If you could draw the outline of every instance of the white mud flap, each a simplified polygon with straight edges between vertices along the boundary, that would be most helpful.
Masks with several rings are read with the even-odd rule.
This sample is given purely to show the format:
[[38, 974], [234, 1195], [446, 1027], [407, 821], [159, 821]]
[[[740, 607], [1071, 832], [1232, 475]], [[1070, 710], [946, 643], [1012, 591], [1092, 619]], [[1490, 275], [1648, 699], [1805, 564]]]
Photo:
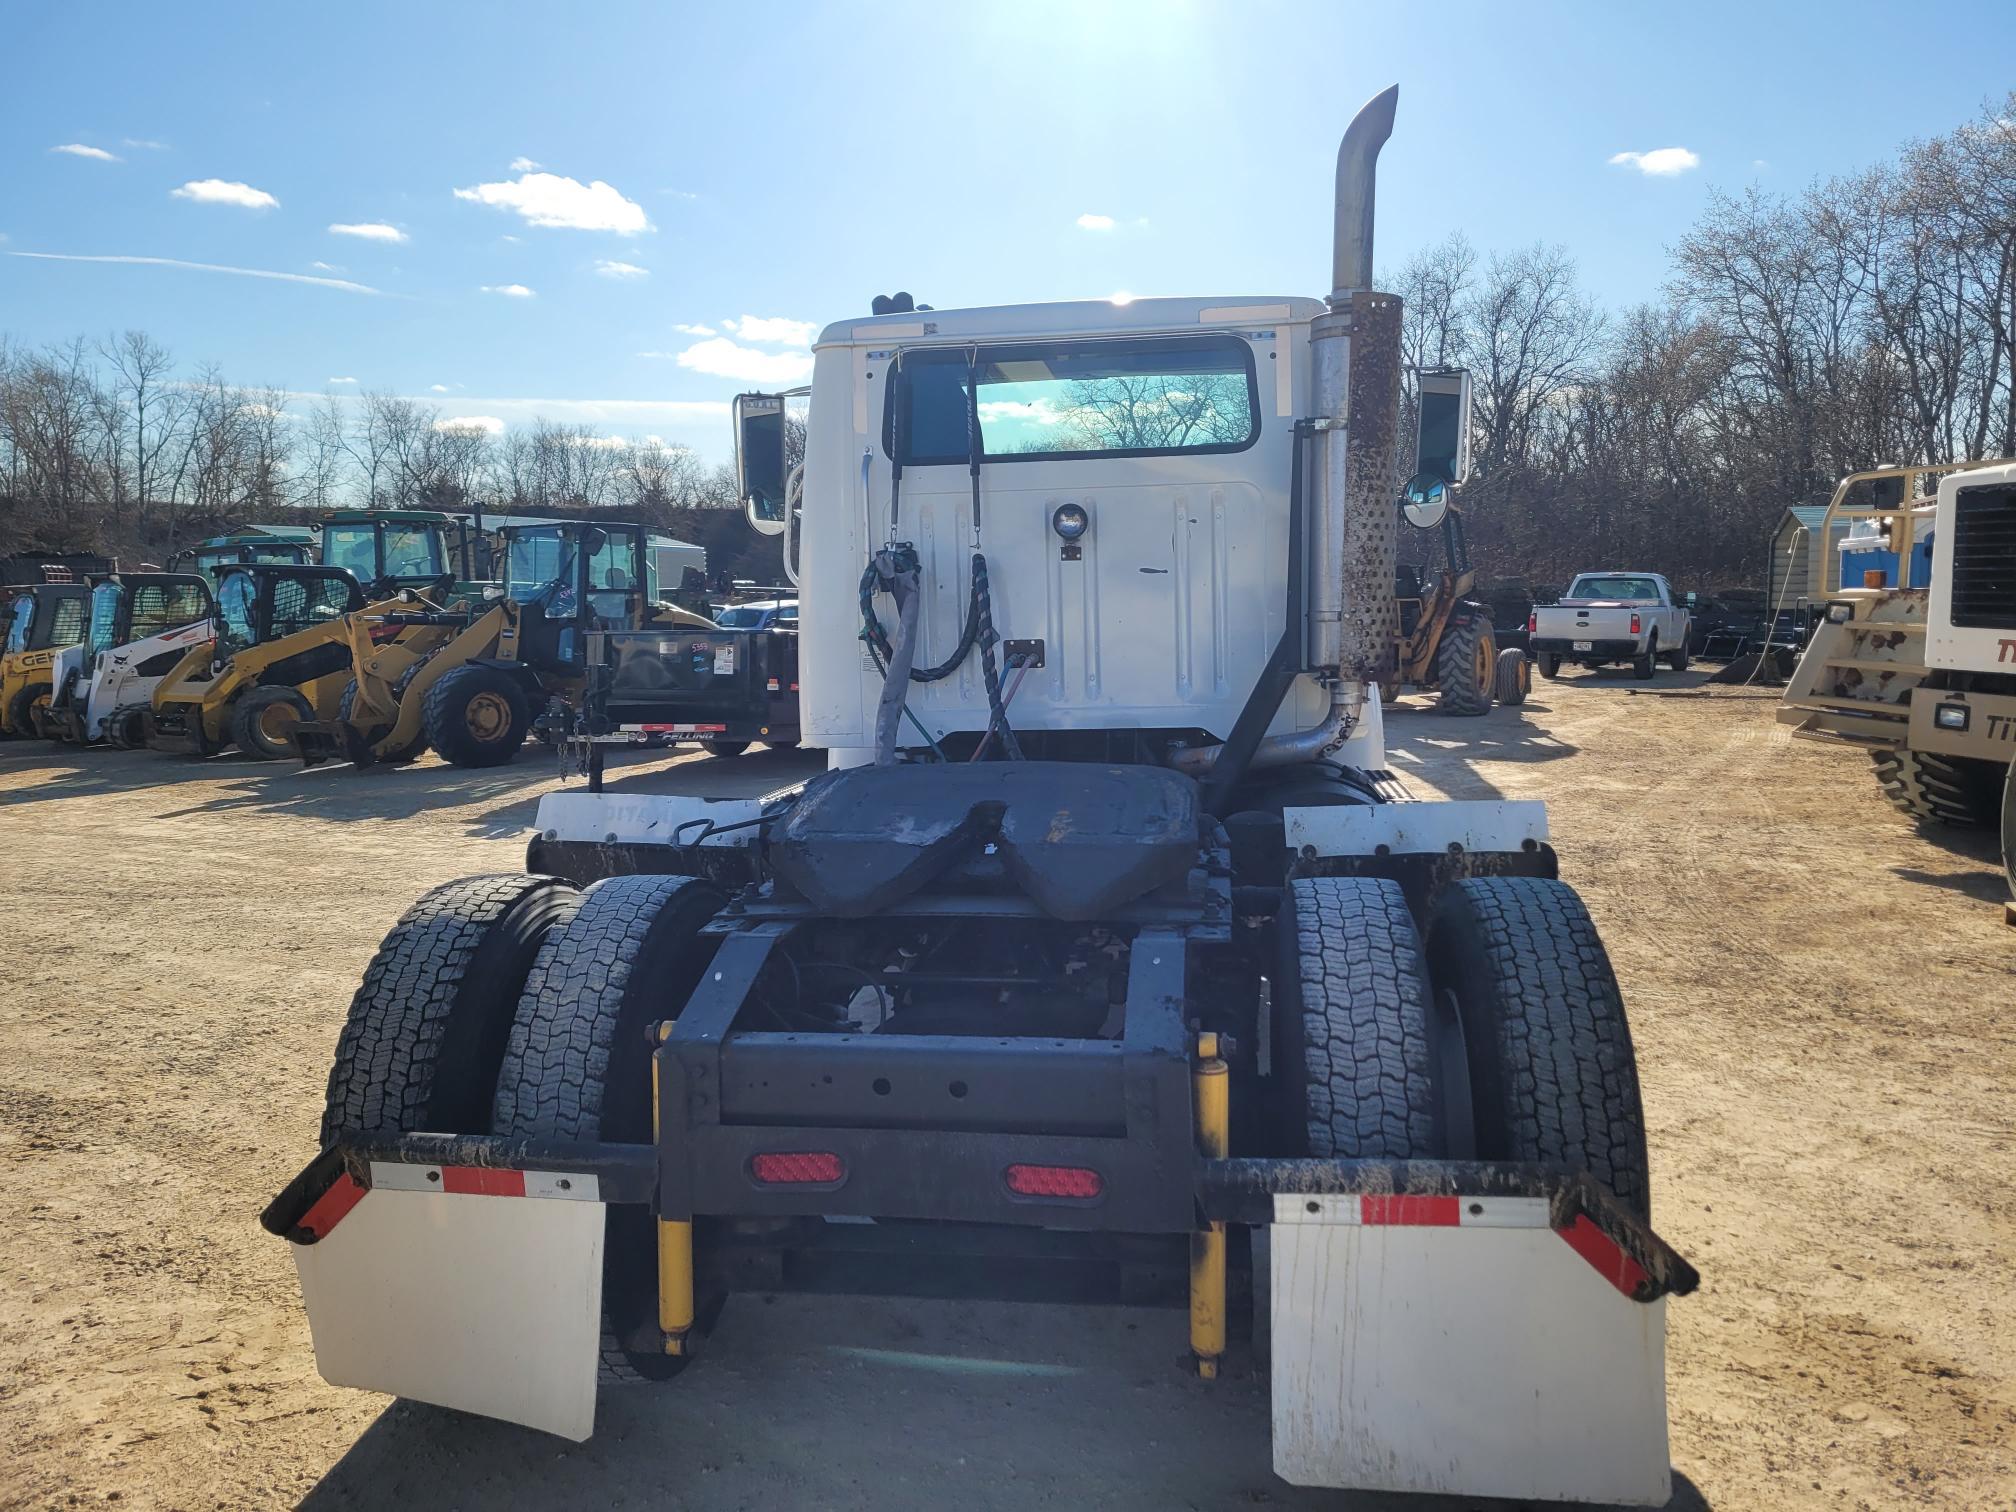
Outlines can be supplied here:
[[1543, 1198], [1277, 1196], [1270, 1240], [1273, 1449], [1275, 1471], [1292, 1485], [1657, 1506], [1670, 1498], [1664, 1369], [1664, 1301], [1634, 1302], [1635, 1265], [1585, 1218], [1569, 1233], [1552, 1230]]
[[579, 1442], [593, 1430], [599, 1346], [605, 1208], [593, 1176], [374, 1163], [369, 1191], [343, 1175], [302, 1222], [321, 1236], [315, 1244], [292, 1244], [320, 1373], [330, 1385], [373, 1390], [533, 1427]]

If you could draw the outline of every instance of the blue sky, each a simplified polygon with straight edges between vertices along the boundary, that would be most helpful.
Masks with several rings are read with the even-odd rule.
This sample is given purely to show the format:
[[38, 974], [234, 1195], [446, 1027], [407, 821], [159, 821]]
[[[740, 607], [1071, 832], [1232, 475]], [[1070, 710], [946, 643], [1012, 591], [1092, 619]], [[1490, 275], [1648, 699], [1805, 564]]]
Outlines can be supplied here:
[[11, 64], [0, 112], [0, 254], [0, 278], [0, 330], [31, 344], [139, 326], [191, 366], [214, 361], [231, 380], [303, 393], [384, 388], [516, 425], [537, 414], [729, 452], [724, 400], [741, 388], [787, 381], [806, 365], [805, 333], [899, 287], [941, 307], [1116, 293], [1323, 293], [1328, 267], [1328, 181], [1338, 135], [1363, 99], [1398, 81], [1400, 120], [1381, 164], [1381, 265], [1460, 227], [1483, 249], [1547, 240], [1570, 247], [1593, 294], [1614, 306], [1656, 295], [1672, 243], [1715, 187], [1788, 189], [1878, 160], [1906, 137], [1947, 130], [2016, 84], [2016, 7], [2003, 3], [1771, 6], [997, 3], [547, 4], [14, 5], [4, 21]]

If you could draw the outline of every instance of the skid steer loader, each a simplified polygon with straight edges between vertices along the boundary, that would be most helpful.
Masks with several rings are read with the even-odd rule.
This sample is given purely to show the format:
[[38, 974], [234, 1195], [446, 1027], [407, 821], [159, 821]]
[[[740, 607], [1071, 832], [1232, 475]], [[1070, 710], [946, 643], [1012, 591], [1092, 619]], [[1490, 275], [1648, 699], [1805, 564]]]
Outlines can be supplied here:
[[61, 651], [51, 669], [53, 692], [49, 703], [36, 714], [37, 731], [46, 738], [80, 744], [104, 741], [124, 750], [144, 742], [143, 717], [155, 687], [194, 649], [213, 641], [215, 603], [208, 577], [195, 573], [119, 573], [101, 578], [91, 589], [86, 640]]
[[589, 641], [608, 632], [712, 626], [709, 620], [658, 600], [653, 557], [645, 527], [629, 524], [556, 521], [502, 529], [506, 578], [478, 606], [378, 606], [345, 620], [353, 671], [332, 718], [302, 723], [291, 732], [295, 747], [307, 766], [342, 758], [358, 766], [409, 761], [431, 746], [452, 764], [481, 767], [508, 762], [538, 725], [558, 740], [571, 728], [570, 711], [587, 676]]
[[0, 653], [0, 737], [27, 738], [37, 734], [37, 713], [49, 703], [54, 687], [54, 667], [60, 652], [84, 639], [88, 618], [89, 586], [83, 582], [65, 581], [10, 585], [4, 651]]
[[[235, 745], [248, 758], [273, 760], [293, 754], [288, 735], [294, 724], [332, 711], [349, 676], [350, 646], [343, 632], [342, 617], [366, 607], [365, 594], [352, 574], [335, 567], [261, 564], [229, 567], [220, 574], [216, 590], [215, 641], [191, 648], [160, 681], [142, 718], [143, 743], [154, 749], [209, 756]], [[388, 609], [403, 599], [381, 601]]]
[[600, 1380], [668, 1379], [707, 1392], [706, 1326], [733, 1292], [795, 1290], [1101, 1298], [1187, 1305], [1194, 1370], [1212, 1378], [1234, 1341], [1232, 1302], [1265, 1293], [1251, 1326], [1270, 1337], [1275, 1470], [1295, 1484], [1660, 1504], [1668, 1498], [1662, 1302], [1698, 1278], [1654, 1232], [1637, 1071], [1619, 989], [1588, 912], [1558, 875], [1540, 803], [1413, 801], [1385, 766], [1379, 691], [1393, 664], [1401, 305], [1371, 288], [1374, 165], [1398, 91], [1361, 110], [1339, 149], [1332, 293], [924, 310], [900, 296], [818, 338], [802, 478], [784, 476], [775, 395], [737, 406], [740, 472], [753, 523], [780, 532], [801, 593], [801, 729], [830, 767], [798, 788], [739, 802], [626, 789], [543, 798], [525, 875], [470, 877], [427, 893], [392, 929], [352, 1003], [330, 1076], [320, 1152], [265, 1210], [264, 1225], [291, 1245], [324, 1378], [586, 1438]]

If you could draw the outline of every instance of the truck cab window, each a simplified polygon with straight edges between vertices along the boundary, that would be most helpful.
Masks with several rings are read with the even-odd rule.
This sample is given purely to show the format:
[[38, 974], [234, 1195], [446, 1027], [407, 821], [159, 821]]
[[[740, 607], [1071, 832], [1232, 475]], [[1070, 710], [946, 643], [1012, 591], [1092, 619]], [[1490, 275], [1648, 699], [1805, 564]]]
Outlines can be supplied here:
[[1259, 409], [1251, 348], [1239, 337], [1216, 334], [1201, 336], [912, 350], [891, 369], [889, 400], [885, 405], [885, 450], [894, 456], [899, 433], [905, 465], [963, 464], [969, 453], [968, 379], [975, 385], [982, 457], [995, 461], [1234, 452], [1250, 447], [1259, 435]]

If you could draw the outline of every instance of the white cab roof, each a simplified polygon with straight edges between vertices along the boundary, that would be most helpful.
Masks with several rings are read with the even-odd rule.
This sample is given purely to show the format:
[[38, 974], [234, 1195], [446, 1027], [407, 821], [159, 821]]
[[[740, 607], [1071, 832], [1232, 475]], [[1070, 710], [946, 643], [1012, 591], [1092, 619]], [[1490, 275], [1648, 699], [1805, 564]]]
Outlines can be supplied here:
[[824, 328], [816, 345], [882, 344], [912, 340], [1009, 339], [1084, 334], [1260, 327], [1309, 321], [1326, 309], [1322, 299], [1289, 296], [1141, 297], [1121, 304], [1107, 299], [945, 310], [927, 310], [838, 321]]

